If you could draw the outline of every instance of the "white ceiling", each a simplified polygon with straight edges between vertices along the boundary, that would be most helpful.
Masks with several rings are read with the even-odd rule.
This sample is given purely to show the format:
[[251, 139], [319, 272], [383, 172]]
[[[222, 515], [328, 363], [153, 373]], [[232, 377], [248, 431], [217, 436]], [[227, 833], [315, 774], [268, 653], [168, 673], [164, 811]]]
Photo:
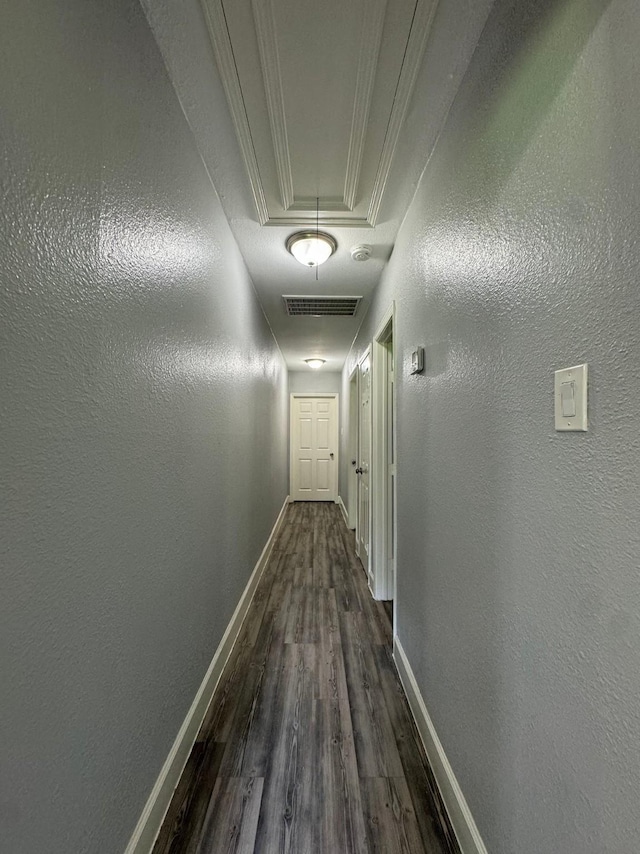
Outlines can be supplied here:
[[[175, 88], [220, 198], [268, 319], [291, 371], [306, 369], [303, 359], [317, 355], [328, 360], [324, 370], [340, 370], [393, 247], [396, 233], [479, 34], [490, 0], [479, 3], [485, 14], [469, 14], [465, 25], [460, 22], [460, 48], [451, 53], [451, 69], [444, 76], [438, 42], [432, 47], [438, 61], [438, 99], [430, 92], [429, 55], [436, 0], [142, 0]], [[293, 232], [315, 224], [318, 203], [320, 228], [330, 232], [338, 242], [337, 252], [317, 271], [303, 267], [285, 249], [286, 238]], [[287, 317], [282, 294], [363, 296], [355, 318]], [[372, 258], [364, 263], [351, 260], [350, 249], [361, 242], [372, 246]], [[460, 0], [440, 0], [440, 7], [460, 4]], [[431, 104], [428, 123], [421, 104]]]

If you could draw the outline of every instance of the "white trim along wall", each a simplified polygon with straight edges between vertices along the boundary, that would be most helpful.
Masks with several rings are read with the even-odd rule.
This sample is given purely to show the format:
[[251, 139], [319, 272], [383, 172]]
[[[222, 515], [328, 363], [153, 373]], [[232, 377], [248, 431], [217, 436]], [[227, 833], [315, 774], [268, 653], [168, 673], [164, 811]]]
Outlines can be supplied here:
[[[373, 593], [376, 599], [395, 600], [396, 581], [395, 576], [396, 556], [394, 531], [395, 525], [395, 491], [396, 487], [395, 464], [391, 473], [391, 465], [395, 459], [395, 396], [390, 393], [389, 380], [391, 367], [395, 365], [395, 302], [392, 302], [378, 326], [372, 342], [372, 367], [371, 402], [372, 424], [371, 461], [371, 550]], [[393, 451], [389, 445], [393, 438]]]
[[190, 708], [158, 777], [126, 849], [124, 854], [150, 854], [175, 791], [225, 666], [236, 641], [260, 579], [270, 556], [277, 535], [282, 524], [289, 500], [287, 496], [265, 546], [252, 573]]
[[338, 494], [337, 503], [343, 516], [347, 528], [349, 528], [349, 520], [347, 510], [343, 501], [342, 497]]
[[433, 773], [461, 850], [461, 854], [487, 854], [487, 850], [436, 731], [419, 688], [414, 674], [398, 637], [394, 638], [394, 660]]

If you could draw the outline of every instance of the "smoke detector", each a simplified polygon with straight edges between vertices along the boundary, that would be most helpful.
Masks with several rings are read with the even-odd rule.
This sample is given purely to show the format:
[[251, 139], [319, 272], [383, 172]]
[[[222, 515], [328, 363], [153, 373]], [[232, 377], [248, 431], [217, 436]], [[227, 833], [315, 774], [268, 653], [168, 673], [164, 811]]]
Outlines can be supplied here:
[[371, 256], [372, 251], [371, 246], [362, 244], [355, 246], [351, 250], [351, 258], [356, 261], [367, 261]]

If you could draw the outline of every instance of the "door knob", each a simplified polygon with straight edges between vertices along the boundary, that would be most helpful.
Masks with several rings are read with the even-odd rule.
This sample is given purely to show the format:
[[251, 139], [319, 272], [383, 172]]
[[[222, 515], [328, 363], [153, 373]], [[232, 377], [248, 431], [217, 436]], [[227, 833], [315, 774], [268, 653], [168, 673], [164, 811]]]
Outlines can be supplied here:
[[334, 453], [332, 452], [330, 452], [330, 455], [329, 455], [332, 460], [334, 457]]
[[359, 467], [358, 466], [355, 470], [356, 475], [357, 474], [361, 474], [363, 473], [363, 469]]

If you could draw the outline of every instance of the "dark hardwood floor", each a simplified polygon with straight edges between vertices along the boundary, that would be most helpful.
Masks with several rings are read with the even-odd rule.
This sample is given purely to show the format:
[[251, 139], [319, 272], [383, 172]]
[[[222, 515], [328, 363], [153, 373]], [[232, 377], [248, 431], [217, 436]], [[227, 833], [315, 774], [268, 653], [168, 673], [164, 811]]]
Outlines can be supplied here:
[[292, 503], [269, 561], [154, 848], [153, 854], [353, 854], [457, 854], [458, 849], [443, 809], [392, 661], [390, 620], [386, 608], [371, 598], [361, 564], [354, 553], [354, 535], [347, 529], [337, 506], [329, 503]]

